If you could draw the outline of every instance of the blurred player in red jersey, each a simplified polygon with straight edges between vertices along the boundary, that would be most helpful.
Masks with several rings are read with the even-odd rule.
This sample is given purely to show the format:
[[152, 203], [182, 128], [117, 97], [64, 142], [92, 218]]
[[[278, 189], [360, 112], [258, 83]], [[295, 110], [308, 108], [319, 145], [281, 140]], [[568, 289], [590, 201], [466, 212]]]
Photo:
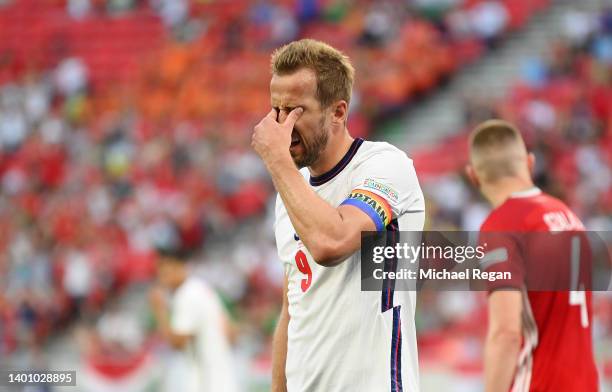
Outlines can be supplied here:
[[[584, 238], [584, 227], [574, 213], [561, 201], [543, 193], [533, 183], [530, 174], [534, 165], [534, 156], [528, 153], [521, 135], [511, 124], [498, 120], [490, 120], [478, 126], [470, 135], [470, 163], [467, 168], [467, 175], [494, 208], [481, 227], [481, 245], [487, 237], [487, 253], [480, 266], [487, 271], [509, 271], [513, 274], [510, 282], [490, 286], [488, 300], [489, 323], [485, 346], [485, 388], [486, 392], [556, 391], [598, 391], [598, 379], [592, 349], [591, 326], [591, 292], [553, 290], [549, 284], [545, 291], [527, 291], [534, 280], [559, 279], [552, 274], [569, 274], [570, 264], [585, 254], [574, 241], [567, 240], [553, 244], [530, 240], [528, 236], [514, 235], [510, 233], [543, 232], [579, 232]], [[574, 289], [584, 288], [583, 283], [573, 276], [561, 279], [578, 283]], [[582, 271], [579, 278], [585, 282], [589, 279]]]

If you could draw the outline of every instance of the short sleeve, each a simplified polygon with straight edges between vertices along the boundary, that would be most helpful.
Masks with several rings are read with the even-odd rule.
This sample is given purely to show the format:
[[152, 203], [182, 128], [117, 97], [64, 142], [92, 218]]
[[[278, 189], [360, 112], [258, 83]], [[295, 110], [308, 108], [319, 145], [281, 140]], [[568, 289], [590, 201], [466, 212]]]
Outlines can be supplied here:
[[170, 323], [172, 331], [175, 333], [187, 335], [196, 335], [200, 321], [199, 319], [201, 306], [204, 300], [203, 296], [199, 296], [195, 286], [187, 287], [176, 294], [173, 303]]
[[355, 170], [351, 180], [351, 191], [340, 205], [351, 205], [360, 209], [372, 219], [378, 232], [382, 230], [394, 219], [399, 217], [408, 212], [424, 211], [424, 204], [423, 197], [412, 161], [401, 151], [388, 150], [379, 153], [363, 161]]
[[511, 289], [522, 290], [525, 286], [525, 262], [521, 250], [520, 239], [510, 233], [494, 232], [481, 232], [479, 241], [481, 246], [485, 248], [484, 256], [480, 259], [480, 269], [485, 272], [490, 273], [509, 273], [509, 279], [496, 279], [492, 281], [486, 281], [487, 289], [490, 292], [501, 289]]

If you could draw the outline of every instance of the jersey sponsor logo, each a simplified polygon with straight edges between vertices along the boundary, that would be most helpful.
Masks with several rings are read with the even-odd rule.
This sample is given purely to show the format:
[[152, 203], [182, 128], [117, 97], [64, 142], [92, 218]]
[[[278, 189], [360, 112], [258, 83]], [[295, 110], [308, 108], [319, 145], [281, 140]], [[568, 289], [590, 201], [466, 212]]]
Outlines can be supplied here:
[[367, 188], [373, 189], [384, 194], [394, 201], [398, 201], [399, 198], [398, 193], [396, 190], [389, 186], [369, 178], [366, 178], [363, 183], [363, 186]]
[[[377, 218], [375, 222], [378, 230], [381, 230], [388, 225], [391, 220], [392, 212], [388, 202], [381, 196], [365, 190], [359, 189], [355, 189], [350, 194], [344, 204], [352, 204], [362, 209], [371, 216], [370, 212], [373, 212]], [[350, 203], [349, 201], [357, 201], [359, 204]], [[365, 210], [369, 207], [369, 211]]]

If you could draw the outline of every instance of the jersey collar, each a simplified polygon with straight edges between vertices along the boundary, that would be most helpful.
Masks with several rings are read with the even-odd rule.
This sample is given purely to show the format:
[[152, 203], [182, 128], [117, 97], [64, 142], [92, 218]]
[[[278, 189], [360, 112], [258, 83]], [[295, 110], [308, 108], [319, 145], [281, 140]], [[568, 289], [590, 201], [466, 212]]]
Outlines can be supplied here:
[[525, 190], [517, 192], [512, 193], [509, 198], [524, 198], [536, 196], [540, 194], [541, 190], [537, 187], [532, 187], [532, 188]]
[[356, 138], [351, 145], [348, 151], [343, 157], [332, 169], [325, 173], [321, 175], [317, 176], [310, 176], [309, 182], [311, 186], [319, 186], [331, 180], [341, 172], [350, 162], [357, 152], [360, 147], [365, 140], [361, 138]]

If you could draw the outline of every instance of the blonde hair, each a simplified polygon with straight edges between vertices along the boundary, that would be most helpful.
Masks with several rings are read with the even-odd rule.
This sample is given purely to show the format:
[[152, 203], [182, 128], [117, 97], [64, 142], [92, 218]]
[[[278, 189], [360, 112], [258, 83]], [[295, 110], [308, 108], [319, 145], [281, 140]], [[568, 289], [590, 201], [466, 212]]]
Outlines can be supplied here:
[[470, 151], [470, 159], [474, 168], [482, 177], [483, 181], [488, 182], [494, 182], [503, 177], [510, 177], [518, 175], [523, 167], [527, 153], [523, 139], [520, 133], [515, 126], [508, 122], [501, 120], [495, 119], [486, 121], [475, 128], [470, 135], [469, 141]]
[[304, 68], [311, 69], [316, 75], [317, 85], [316, 96], [322, 108], [326, 108], [335, 101], [343, 100], [349, 103], [354, 79], [354, 69], [348, 57], [338, 50], [323, 42], [311, 39], [303, 39], [298, 41], [294, 41], [275, 50], [271, 58], [271, 72], [276, 75], [287, 75]]

